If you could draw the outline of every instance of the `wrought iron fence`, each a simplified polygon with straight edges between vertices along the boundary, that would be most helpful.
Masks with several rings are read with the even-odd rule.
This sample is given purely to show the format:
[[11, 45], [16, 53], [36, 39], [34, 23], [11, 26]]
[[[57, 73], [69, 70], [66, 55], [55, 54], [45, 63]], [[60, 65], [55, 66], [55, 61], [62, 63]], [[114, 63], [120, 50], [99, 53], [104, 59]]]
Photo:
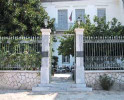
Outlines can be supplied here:
[[[35, 69], [33, 70], [40, 69], [41, 63], [41, 48], [42, 42], [41, 37], [0, 37], [0, 70], [9, 70], [7, 69], [13, 70], [17, 70], [26, 69], [30, 70]], [[94, 37], [84, 36], [84, 61], [85, 69], [88, 70], [120, 70], [124, 69], [124, 36], [120, 36], [102, 37]]]
[[84, 61], [85, 69], [88, 70], [120, 70], [124, 69], [124, 36], [118, 36], [104, 37], [106, 36], [100, 37], [89, 37], [85, 36], [84, 39]]
[[0, 37], [0, 70], [22, 70], [20, 69], [25, 70], [36, 70], [40, 68], [41, 62], [41, 43], [42, 45], [41, 37], [31, 36], [33, 37]]

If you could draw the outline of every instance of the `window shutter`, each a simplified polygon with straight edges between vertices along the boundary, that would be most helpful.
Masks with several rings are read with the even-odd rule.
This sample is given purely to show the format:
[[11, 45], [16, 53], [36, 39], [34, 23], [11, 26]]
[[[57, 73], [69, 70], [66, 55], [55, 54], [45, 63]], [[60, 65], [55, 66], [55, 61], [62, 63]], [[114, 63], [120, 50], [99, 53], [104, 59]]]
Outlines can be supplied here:
[[62, 63], [65, 62], [65, 58], [62, 54]]
[[101, 18], [106, 17], [106, 9], [99, 9], [98, 8], [97, 13], [98, 18]]
[[68, 24], [66, 23], [68, 23], [67, 10], [58, 10], [58, 21], [59, 29], [65, 30], [63, 29], [68, 29]]
[[85, 16], [84, 18], [85, 14], [85, 9], [76, 9], [76, 20], [77, 20], [79, 16], [84, 23], [85, 21]]

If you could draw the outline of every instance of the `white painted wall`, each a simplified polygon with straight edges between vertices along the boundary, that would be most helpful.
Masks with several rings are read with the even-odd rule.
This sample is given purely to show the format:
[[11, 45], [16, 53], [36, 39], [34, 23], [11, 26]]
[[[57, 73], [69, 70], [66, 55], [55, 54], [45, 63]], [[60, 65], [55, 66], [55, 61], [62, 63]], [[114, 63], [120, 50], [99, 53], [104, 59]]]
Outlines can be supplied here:
[[[58, 10], [65, 9], [69, 10], [68, 11], [68, 23], [73, 23], [75, 20], [75, 9], [85, 9], [85, 13], [90, 15], [91, 20], [92, 22], [92, 18], [93, 19], [96, 14], [97, 16], [97, 8], [106, 8], [106, 17], [107, 21], [109, 21], [113, 18], [115, 17], [116, 18], [124, 25], [124, 10], [122, 2], [122, 0], [83, 0], [79, 1], [72, 1], [58, 2], [42, 3], [43, 7], [45, 8], [48, 13], [48, 14], [51, 18], [55, 18], [56, 19], [56, 23], [58, 23]], [[72, 11], [73, 13], [73, 17], [72, 22], [70, 22], [69, 17], [71, 13]]]

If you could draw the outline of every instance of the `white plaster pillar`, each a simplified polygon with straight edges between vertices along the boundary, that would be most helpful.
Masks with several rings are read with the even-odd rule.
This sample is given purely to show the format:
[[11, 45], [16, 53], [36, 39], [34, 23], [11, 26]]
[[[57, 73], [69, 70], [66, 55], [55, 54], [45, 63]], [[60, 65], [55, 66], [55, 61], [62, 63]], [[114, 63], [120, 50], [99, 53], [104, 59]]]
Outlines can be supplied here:
[[80, 28], [76, 28], [78, 29], [75, 29], [76, 37], [76, 84], [85, 84], [84, 71], [84, 53], [83, 55], [84, 51], [83, 40], [83, 35], [84, 29]]
[[42, 35], [42, 59], [41, 74], [41, 84], [49, 84], [50, 82], [50, 36], [51, 30], [49, 29], [41, 29]]

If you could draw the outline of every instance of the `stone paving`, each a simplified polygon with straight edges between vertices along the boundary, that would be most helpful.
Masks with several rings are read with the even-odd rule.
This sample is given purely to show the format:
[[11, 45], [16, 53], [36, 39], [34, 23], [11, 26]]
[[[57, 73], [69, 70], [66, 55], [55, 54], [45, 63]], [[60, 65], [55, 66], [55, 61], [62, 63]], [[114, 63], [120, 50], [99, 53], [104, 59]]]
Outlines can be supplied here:
[[102, 91], [98, 90], [100, 91], [86, 92], [52, 92], [50, 93], [46, 92], [42, 93], [44, 92], [39, 92], [35, 93], [37, 92], [34, 93], [30, 91], [14, 90], [0, 90], [0, 100], [124, 100], [124, 91]]
[[54, 76], [52, 76], [51, 83], [74, 83], [73, 79], [72, 78], [72, 74], [70, 73], [67, 73], [63, 74], [54, 74]]

